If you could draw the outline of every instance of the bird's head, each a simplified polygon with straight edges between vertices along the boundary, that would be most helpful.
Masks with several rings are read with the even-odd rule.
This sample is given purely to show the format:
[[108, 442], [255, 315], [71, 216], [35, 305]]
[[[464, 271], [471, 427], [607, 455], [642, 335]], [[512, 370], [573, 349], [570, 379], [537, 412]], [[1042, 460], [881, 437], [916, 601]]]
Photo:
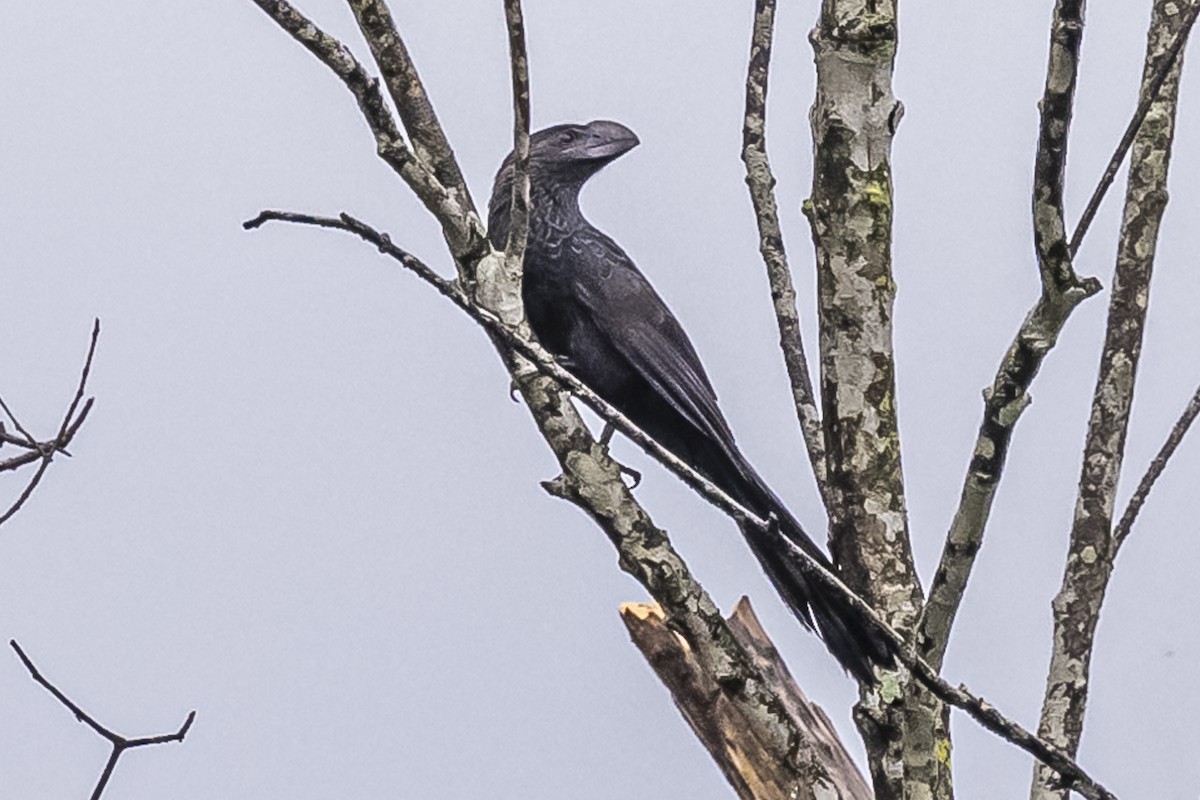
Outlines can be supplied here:
[[589, 177], [605, 165], [638, 145], [640, 140], [630, 129], [616, 122], [601, 120], [583, 124], [567, 124], [554, 126], [537, 132], [530, 138], [530, 156], [531, 168], [538, 172], [552, 174], [562, 177], [572, 176]]
[[[531, 135], [529, 173], [534, 204], [547, 203], [547, 207], [564, 204], [576, 205], [579, 191], [584, 183], [604, 166], [639, 144], [637, 136], [628, 128], [616, 122], [600, 120], [584, 124], [563, 124], [541, 130]], [[489, 206], [489, 230], [495, 246], [500, 247], [507, 232], [514, 172], [514, 155], [509, 153], [496, 176]]]
[[[534, 184], [573, 186], [577, 188], [604, 166], [639, 144], [639, 139], [630, 129], [616, 122], [601, 120], [583, 124], [564, 124], [551, 127], [533, 133], [530, 138], [530, 174]], [[504, 161], [497, 176], [496, 187], [503, 185], [511, 186], [514, 156], [511, 152]]]

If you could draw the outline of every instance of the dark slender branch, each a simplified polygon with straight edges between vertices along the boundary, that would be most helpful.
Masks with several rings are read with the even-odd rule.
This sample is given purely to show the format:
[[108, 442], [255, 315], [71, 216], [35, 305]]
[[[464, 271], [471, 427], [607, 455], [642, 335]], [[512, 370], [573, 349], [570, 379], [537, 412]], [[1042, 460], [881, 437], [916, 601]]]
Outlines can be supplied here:
[[45, 677], [40, 672], [15, 640], [10, 640], [10, 645], [31, 676], [33, 680], [44, 688], [73, 714], [76, 720], [85, 724], [112, 745], [112, 750], [92, 795], [92, 800], [98, 800], [106, 787], [120, 756], [128, 749], [144, 746], [183, 741], [195, 718], [196, 712], [191, 711], [179, 729], [173, 733], [129, 739], [116, 733], [100, 723], [69, 698]]
[[505, 251], [508, 268], [516, 274], [520, 274], [525, 252], [530, 210], [529, 163], [530, 135], [530, 92], [524, 22], [520, 0], [504, 0], [509, 43], [514, 121], [514, 175], [511, 205], [510, 229]]
[[23, 440], [13, 437], [9, 434], [5, 434], [5, 440], [11, 439], [16, 443], [31, 448], [40, 450], [39, 445], [32, 435], [26, 430], [16, 417], [4, 400], [0, 397], [0, 407], [13, 425], [24, 438]]
[[1104, 198], [1131, 147], [1144, 120], [1157, 99], [1168, 76], [1183, 50], [1189, 37], [1190, 31], [1200, 13], [1200, 3], [1192, 3], [1184, 21], [1174, 35], [1171, 44], [1153, 68], [1149, 81], [1144, 86], [1140, 102], [1093, 193], [1073, 233], [1070, 244], [1070, 250], [1072, 257], [1077, 253]]
[[[45, 442], [38, 442], [22, 427], [1, 399], [0, 404], [11, 419], [28, 441], [17, 443], [30, 448], [30, 452], [6, 461], [0, 464], [0, 471], [12, 469], [40, 459], [39, 467], [16, 500], [0, 517], [1, 525], [17, 513], [40, 483], [56, 453], [70, 454], [66, 449], [87, 418], [94, 403], [94, 398], [83, 399], [97, 346], [100, 329], [100, 320], [95, 318], [88, 351], [75, 394], [60, 424], [56, 438]], [[5, 441], [10, 440], [6, 434]]]
[[1172, 429], [1168, 437], [1143, 476], [1114, 530], [1114, 556], [1130, 533], [1134, 524], [1154, 485], [1163, 472], [1174, 453], [1200, 412], [1200, 387], [1198, 387], [1187, 407]]
[[[265, 222], [276, 220], [343, 230], [357, 235], [392, 257], [437, 289], [488, 331], [531, 362], [537, 370], [553, 379], [592, 407], [595, 411], [710, 502], [742, 524], [754, 525], [764, 530], [775, 529], [775, 519], [762, 520], [744, 508], [720, 489], [634, 426], [626, 417], [576, 379], [539, 345], [523, 338], [468, 300], [456, 286], [441, 279], [412, 255], [392, 244], [389, 236], [346, 214], [337, 218], [273, 211], [267, 211], [242, 226], [253, 230]], [[1052, 745], [1038, 738], [962, 687], [955, 689], [939, 677], [936, 670], [914, 654], [906, 639], [888, 625], [836, 575], [798, 547], [791, 545], [789, 549], [792, 558], [810, 577], [841, 595], [862, 614], [874, 622], [900, 653], [899, 660], [940, 699], [965, 711], [989, 730], [1006, 739], [1059, 771], [1075, 790], [1090, 800], [1111, 800], [1114, 796], [1097, 783], [1073, 760]], [[781, 543], [788, 543], [785, 537], [777, 537]]]
[[796, 294], [785, 250], [774, 191], [775, 181], [766, 150], [766, 103], [776, 4], [776, 0], [757, 0], [746, 86], [742, 150], [742, 159], [746, 167], [746, 180], [758, 227], [760, 253], [766, 267], [785, 365], [789, 376], [796, 413], [819, 491], [828, 515], [834, 514], [827, 484], [825, 447], [819, 410], [816, 402], [802, 336]]

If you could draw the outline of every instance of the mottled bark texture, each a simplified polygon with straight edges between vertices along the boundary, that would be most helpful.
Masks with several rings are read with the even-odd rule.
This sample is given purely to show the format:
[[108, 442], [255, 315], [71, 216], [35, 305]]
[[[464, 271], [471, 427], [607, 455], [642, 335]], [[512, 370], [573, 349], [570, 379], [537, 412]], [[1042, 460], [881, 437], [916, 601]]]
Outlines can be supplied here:
[[632, 639], [671, 694], [679, 710], [742, 800], [788, 800], [800, 796], [811, 796], [827, 800], [871, 800], [872, 794], [822, 709], [807, 699], [797, 686], [756, 617], [747, 599], [743, 597], [727, 621], [734, 635], [751, 656], [773, 692], [805, 732], [806, 745], [826, 768], [811, 786], [800, 786], [801, 777], [777, 759], [759, 738], [759, 728], [747, 724], [739, 710], [726, 699], [720, 687], [698, 663], [687, 640], [667, 625], [661, 608], [654, 604], [624, 604], [620, 612]]
[[[897, 43], [896, 8], [891, 1], [824, 0], [818, 25], [811, 35], [817, 71], [817, 95], [810, 114], [815, 147], [813, 193], [805, 206], [816, 250], [823, 424], [831, 505], [831, 549], [848, 585], [870, 602], [890, 625], [902, 632], [910, 630], [924, 603], [910, 548], [896, 411], [892, 316], [896, 288], [891, 263], [893, 193], [890, 159], [891, 141], [903, 110], [890, 86]], [[951, 798], [949, 734], [946, 709], [902, 670], [887, 675], [877, 688], [865, 691], [854, 716], [868, 749], [875, 794], [881, 800], [906, 797]]]
[[[1114, 564], [1117, 546], [1112, 534], [1114, 508], [1145, 325], [1158, 232], [1167, 201], [1167, 178], [1173, 134], [1181, 57], [1176, 59], [1134, 142], [1106, 332], [1083, 457], [1083, 465], [1062, 586], [1053, 603], [1054, 632], [1053, 648], [1038, 734], [1073, 754], [1078, 750], [1087, 702], [1089, 673], [1099, 615]], [[1147, 46], [1142, 90], [1145, 94], [1184, 20], [1183, 8], [1177, 0], [1156, 1]], [[1036, 800], [1065, 799], [1067, 795], [1054, 772], [1042, 764], [1036, 767], [1030, 796]]]
[[775, 181], [766, 150], [766, 105], [776, 6], [775, 0], [756, 0], [754, 22], [746, 86], [742, 157], [746, 170], [746, 179], [759, 233], [760, 253], [766, 268], [782, 351], [799, 423], [820, 495], [829, 515], [834, 512], [828, 491], [824, 436], [802, 337], [795, 290], [785, 250], [774, 191]]
[[1031, 401], [1028, 390], [1074, 308], [1101, 288], [1095, 279], [1078, 277], [1073, 268], [1065, 231], [1063, 192], [1067, 147], [1079, 61], [1084, 9], [1083, 0], [1059, 0], [1054, 10], [1046, 81], [1042, 100], [1032, 208], [1041, 292], [1005, 355], [993, 383], [984, 391], [984, 413], [965, 483], [918, 629], [918, 650], [935, 668], [941, 665], [958, 609], [983, 538], [1015, 425]]

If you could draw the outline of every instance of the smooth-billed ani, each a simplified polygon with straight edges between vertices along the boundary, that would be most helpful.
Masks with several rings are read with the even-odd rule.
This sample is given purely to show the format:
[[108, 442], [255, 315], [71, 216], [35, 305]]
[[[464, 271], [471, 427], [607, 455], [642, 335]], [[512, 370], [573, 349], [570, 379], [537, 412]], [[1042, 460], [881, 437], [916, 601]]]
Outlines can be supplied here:
[[[533, 134], [530, 154], [531, 214], [523, 272], [523, 298], [527, 317], [537, 338], [571, 372], [672, 453], [688, 463], [749, 510], [765, 519], [773, 513], [779, 522], [777, 530], [765, 531], [754, 525], [741, 526], [750, 547], [785, 602], [807, 628], [816, 628], [841, 665], [865, 683], [874, 681], [872, 666], [893, 664], [893, 647], [880, 630], [836, 593], [819, 584], [801, 558], [794, 554], [783, 537], [833, 571], [835, 567], [740, 453], [697, 353], [671, 311], [623, 250], [582, 216], [578, 197], [583, 184], [601, 168], [640, 143], [630, 129], [609, 120], [580, 125], [558, 125]], [[503, 248], [509, 232], [513, 170], [511, 153], [497, 174], [489, 208], [489, 235], [494, 247]]]

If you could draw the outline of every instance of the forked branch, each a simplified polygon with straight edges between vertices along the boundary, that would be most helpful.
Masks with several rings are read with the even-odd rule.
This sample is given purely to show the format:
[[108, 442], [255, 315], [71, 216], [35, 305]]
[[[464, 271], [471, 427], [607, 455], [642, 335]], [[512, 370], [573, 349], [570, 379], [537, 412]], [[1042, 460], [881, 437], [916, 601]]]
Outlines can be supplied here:
[[77, 721], [85, 724], [110, 743], [112, 748], [109, 757], [91, 796], [91, 800], [99, 800], [109, 781], [120, 757], [128, 750], [140, 747], [175, 742], [182, 742], [194, 721], [196, 714], [194, 710], [190, 712], [178, 730], [173, 733], [133, 738], [128, 738], [116, 733], [96, 720], [71, 700], [67, 696], [44, 676], [40, 672], [15, 640], [10, 640], [10, 645], [35, 682], [44, 688], [73, 714]]

